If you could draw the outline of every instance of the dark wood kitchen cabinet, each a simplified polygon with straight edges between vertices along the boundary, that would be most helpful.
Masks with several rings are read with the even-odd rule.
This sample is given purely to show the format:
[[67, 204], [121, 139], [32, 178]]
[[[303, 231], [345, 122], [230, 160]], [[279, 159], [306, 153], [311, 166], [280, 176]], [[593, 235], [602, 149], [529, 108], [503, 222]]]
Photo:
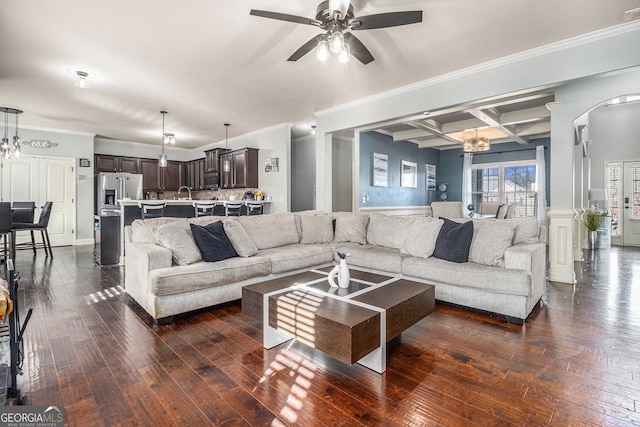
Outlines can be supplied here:
[[[232, 188], [258, 188], [258, 149], [250, 148], [243, 148], [245, 149], [236, 150], [226, 153], [220, 156], [220, 166], [221, 188], [229, 189]], [[228, 168], [224, 165], [228, 164]]]
[[201, 190], [204, 189], [205, 159], [194, 160], [186, 163], [186, 168], [187, 186], [193, 191]]
[[95, 172], [119, 172], [140, 173], [140, 159], [137, 158], [97, 154], [94, 157]]
[[143, 186], [145, 191], [170, 190], [177, 190], [182, 184], [184, 180], [186, 182], [183, 163], [176, 161], [168, 161], [167, 167], [163, 168], [158, 167], [158, 159], [140, 159], [140, 171], [143, 176]]
[[228, 150], [220, 148], [205, 151], [204, 168], [205, 166], [204, 172], [219, 172], [220, 162], [220, 156], [227, 152]]

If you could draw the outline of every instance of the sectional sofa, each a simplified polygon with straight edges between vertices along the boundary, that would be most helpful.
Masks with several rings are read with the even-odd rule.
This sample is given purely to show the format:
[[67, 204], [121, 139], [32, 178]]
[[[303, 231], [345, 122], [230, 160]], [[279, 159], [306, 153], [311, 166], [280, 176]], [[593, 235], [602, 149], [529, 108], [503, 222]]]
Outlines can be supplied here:
[[[507, 316], [507, 321], [522, 324], [545, 291], [545, 244], [539, 240], [540, 229], [536, 219], [490, 220], [473, 220], [473, 236], [468, 251], [468, 262], [453, 262], [433, 256], [442, 246], [457, 241], [454, 234], [446, 240], [440, 236], [444, 220], [427, 217], [396, 217], [379, 214], [302, 212], [233, 218], [205, 217], [187, 219], [165, 218], [137, 220], [125, 230], [126, 252], [125, 290], [159, 323], [170, 321], [175, 315], [241, 298], [241, 290], [243, 286], [327, 265], [337, 260], [337, 252], [349, 252], [348, 265], [372, 271], [401, 276], [435, 285], [437, 300]], [[211, 227], [216, 221], [222, 221], [222, 227], [237, 256], [214, 262], [204, 262], [190, 225]]]

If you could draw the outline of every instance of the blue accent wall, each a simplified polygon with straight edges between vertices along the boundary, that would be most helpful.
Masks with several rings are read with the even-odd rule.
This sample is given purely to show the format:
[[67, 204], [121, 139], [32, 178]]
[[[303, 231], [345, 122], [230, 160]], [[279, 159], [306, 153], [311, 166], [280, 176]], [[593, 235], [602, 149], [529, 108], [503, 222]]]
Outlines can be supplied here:
[[[522, 145], [514, 142], [510, 143], [493, 144], [488, 152], [473, 156], [473, 165], [478, 164], [508, 162], [526, 160], [535, 160], [536, 156], [535, 147], [542, 144], [546, 147], [545, 151], [546, 175], [546, 194], [547, 204], [550, 200], [550, 159], [549, 138], [543, 138], [532, 140], [526, 145]], [[458, 201], [461, 200], [462, 187], [463, 149], [455, 149], [453, 150], [444, 150], [440, 152], [440, 166], [437, 171], [437, 183], [447, 183], [448, 189], [448, 200]]]
[[[435, 191], [426, 191], [426, 164], [435, 164], [438, 178], [440, 173], [440, 151], [429, 148], [419, 148], [416, 144], [404, 141], [394, 142], [391, 137], [375, 132], [367, 132], [360, 135], [360, 207], [397, 206], [419, 206], [428, 205], [438, 197], [439, 193]], [[388, 187], [372, 187], [373, 152], [388, 155]], [[402, 160], [415, 162], [418, 166], [417, 188], [400, 187], [400, 172]], [[362, 203], [363, 196], [368, 196], [370, 202]], [[462, 175], [462, 162], [457, 174]]]

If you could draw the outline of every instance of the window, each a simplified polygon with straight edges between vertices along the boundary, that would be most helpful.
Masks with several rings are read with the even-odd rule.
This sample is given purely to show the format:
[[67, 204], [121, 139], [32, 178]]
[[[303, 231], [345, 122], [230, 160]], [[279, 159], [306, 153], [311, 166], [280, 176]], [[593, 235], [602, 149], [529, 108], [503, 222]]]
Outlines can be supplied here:
[[527, 162], [518, 162], [506, 164], [476, 165], [472, 167], [472, 203], [477, 206], [483, 202], [516, 204], [515, 217], [537, 217], [537, 199], [536, 168], [535, 164]]
[[608, 188], [610, 213], [611, 217], [611, 236], [620, 236], [620, 220], [619, 216], [620, 198], [619, 189], [620, 189], [621, 163], [609, 163], [607, 167]]

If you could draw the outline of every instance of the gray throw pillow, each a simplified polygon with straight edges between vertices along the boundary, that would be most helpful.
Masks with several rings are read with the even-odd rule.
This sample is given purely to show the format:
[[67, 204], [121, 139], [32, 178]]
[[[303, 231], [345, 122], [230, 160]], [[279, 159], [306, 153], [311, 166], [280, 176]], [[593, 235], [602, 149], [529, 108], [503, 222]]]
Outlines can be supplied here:
[[179, 265], [188, 265], [202, 260], [201, 254], [194, 240], [188, 220], [181, 220], [155, 227], [153, 231], [157, 238], [160, 244], [166, 248], [171, 250], [174, 261]]
[[464, 263], [469, 261], [469, 252], [474, 230], [474, 225], [472, 221], [460, 223], [445, 218], [441, 218], [443, 222], [438, 235], [433, 255], [436, 258], [458, 263]]

